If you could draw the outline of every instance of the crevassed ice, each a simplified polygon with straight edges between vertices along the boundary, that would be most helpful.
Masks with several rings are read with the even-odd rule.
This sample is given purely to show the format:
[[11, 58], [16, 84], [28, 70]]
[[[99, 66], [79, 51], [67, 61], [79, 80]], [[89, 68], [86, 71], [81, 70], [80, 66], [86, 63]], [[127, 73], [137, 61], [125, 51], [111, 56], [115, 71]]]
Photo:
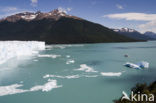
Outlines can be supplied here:
[[14, 57], [25, 56], [30, 56], [34, 54], [38, 53], [38, 51], [46, 49], [45, 48], [45, 42], [33, 41], [0, 41], [0, 64], [2, 64], [6, 62], [8, 60]]

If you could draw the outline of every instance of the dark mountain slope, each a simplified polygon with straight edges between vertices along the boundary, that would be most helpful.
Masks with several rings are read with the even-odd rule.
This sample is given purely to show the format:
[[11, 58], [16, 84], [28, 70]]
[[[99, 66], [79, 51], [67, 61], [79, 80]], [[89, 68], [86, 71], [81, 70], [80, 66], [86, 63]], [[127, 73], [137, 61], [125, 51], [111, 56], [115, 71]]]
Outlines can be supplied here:
[[[21, 17], [17, 14], [16, 13], [16, 17], [12, 17], [8, 19], [1, 20], [0, 23], [0, 40], [35, 40], [44, 41], [49, 44], [58, 44], [81, 43], [93, 43], [112, 42], [127, 42], [138, 41], [130, 38], [117, 33], [112, 30], [105, 27], [101, 25], [73, 16], [70, 16], [65, 14], [61, 14], [61, 16], [56, 10], [55, 15], [55, 16], [52, 16], [54, 11], [50, 14], [44, 14], [39, 13], [36, 19], [28, 19], [30, 20], [19, 18]], [[20, 15], [24, 16], [26, 15], [24, 14], [20, 14]], [[58, 15], [57, 17], [56, 15], [57, 13]], [[15, 18], [18, 17], [18, 19]], [[41, 17], [43, 18], [38, 18]]]

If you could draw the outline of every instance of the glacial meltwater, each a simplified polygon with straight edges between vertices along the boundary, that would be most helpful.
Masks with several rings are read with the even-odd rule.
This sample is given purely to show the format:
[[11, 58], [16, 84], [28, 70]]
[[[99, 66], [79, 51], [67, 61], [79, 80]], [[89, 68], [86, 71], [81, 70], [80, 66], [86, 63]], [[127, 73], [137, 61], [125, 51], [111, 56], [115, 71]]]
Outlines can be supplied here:
[[[148, 42], [119, 43], [107, 43], [91, 44], [51, 45], [46, 45], [45, 50], [43, 44], [41, 43], [42, 48], [36, 47], [41, 49], [32, 49], [33, 43], [29, 45], [27, 44], [23, 44], [27, 47], [18, 47], [21, 43], [19, 45], [15, 45], [17, 50], [9, 49], [4, 49], [13, 44], [9, 44], [4, 47], [1, 47], [0, 56], [0, 103], [113, 103], [113, 100], [117, 99], [122, 96], [122, 91], [125, 91], [126, 93], [130, 93], [132, 88], [138, 83], [148, 83], [153, 82], [156, 78], [156, 41], [150, 41]], [[124, 65], [126, 62], [137, 63], [143, 61], [149, 62], [149, 69], [136, 69], [125, 67]], [[29, 53], [29, 48], [31, 50]], [[26, 53], [27, 51], [26, 55], [22, 55]], [[20, 48], [20, 51], [17, 49]]]

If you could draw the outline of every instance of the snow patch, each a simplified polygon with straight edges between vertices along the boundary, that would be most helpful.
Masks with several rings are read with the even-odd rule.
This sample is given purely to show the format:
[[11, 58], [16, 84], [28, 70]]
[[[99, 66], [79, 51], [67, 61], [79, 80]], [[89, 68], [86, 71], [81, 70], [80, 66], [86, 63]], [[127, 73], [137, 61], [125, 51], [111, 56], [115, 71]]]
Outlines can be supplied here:
[[36, 18], [37, 15], [33, 14], [31, 15], [25, 15], [20, 17], [27, 20], [32, 20]]

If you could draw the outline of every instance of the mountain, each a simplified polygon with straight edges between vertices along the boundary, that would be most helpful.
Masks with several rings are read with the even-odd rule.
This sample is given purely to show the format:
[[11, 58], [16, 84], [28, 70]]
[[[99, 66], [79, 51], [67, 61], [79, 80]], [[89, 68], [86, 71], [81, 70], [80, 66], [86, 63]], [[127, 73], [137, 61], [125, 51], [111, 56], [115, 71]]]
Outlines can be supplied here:
[[150, 37], [150, 36], [142, 34], [139, 32], [133, 29], [127, 28], [122, 28], [120, 29], [113, 29], [113, 31], [117, 32], [123, 35], [134, 39], [141, 40], [152, 40], [154, 39]]
[[148, 31], [144, 33], [144, 35], [149, 36], [151, 38], [155, 39], [156, 41], [156, 33]]
[[58, 44], [81, 43], [92, 43], [113, 42], [128, 42], [137, 41], [137, 40], [127, 37], [115, 32], [112, 30], [99, 24], [88, 21], [78, 17], [66, 14], [65, 12], [59, 9], [56, 9], [52, 11], [47, 13], [43, 13], [39, 11], [35, 13], [31, 12], [17, 13], [19, 14], [12, 15], [7, 17], [0, 20], [0, 40], [33, 40], [44, 41], [48, 44]]

